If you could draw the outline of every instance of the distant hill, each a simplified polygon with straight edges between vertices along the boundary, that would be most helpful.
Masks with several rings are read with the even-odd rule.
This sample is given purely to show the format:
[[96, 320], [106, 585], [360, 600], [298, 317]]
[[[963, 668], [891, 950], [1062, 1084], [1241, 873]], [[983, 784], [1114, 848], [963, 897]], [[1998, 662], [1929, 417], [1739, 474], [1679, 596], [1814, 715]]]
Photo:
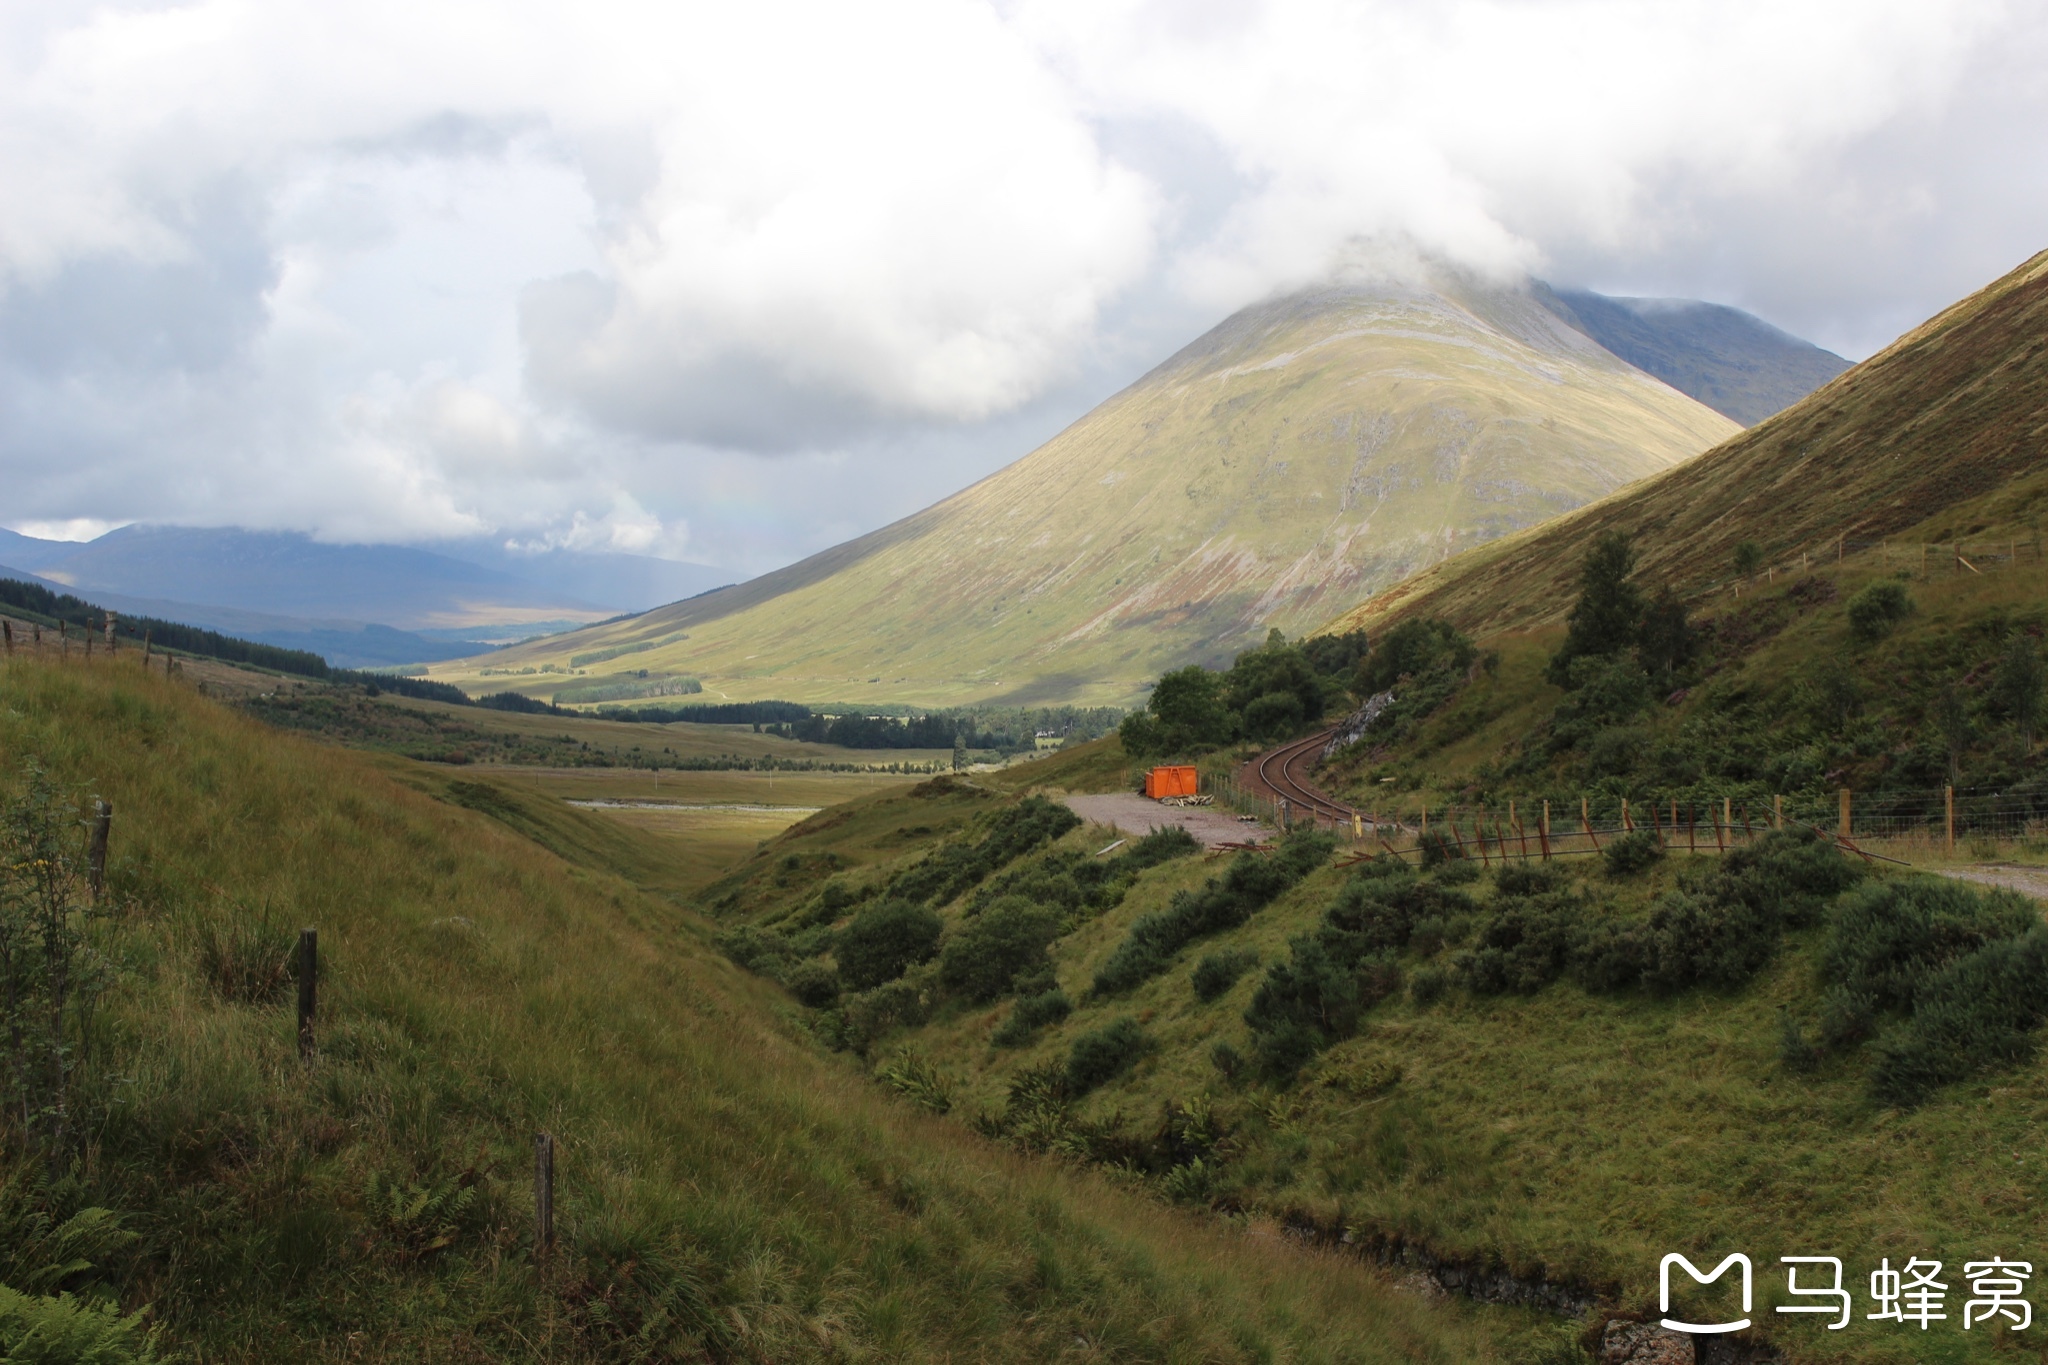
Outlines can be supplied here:
[[1739, 309], [1692, 300], [1612, 297], [1581, 290], [1557, 290], [1540, 283], [1535, 286], [1536, 297], [1560, 317], [1622, 359], [1745, 426], [1753, 426], [1803, 398], [1850, 367], [1846, 359], [1790, 335]]
[[495, 541], [456, 542], [436, 550], [390, 545], [330, 545], [299, 533], [130, 525], [89, 542], [48, 541], [0, 529], [0, 559], [69, 587], [215, 609], [260, 613], [301, 623], [328, 623], [320, 628], [357, 629], [368, 623], [468, 640], [518, 638], [656, 605], [733, 581], [734, 575], [713, 567], [631, 555], [552, 550], [517, 551]]
[[[719, 695], [824, 700], [1129, 702], [1166, 667], [1225, 659], [1275, 627], [1299, 633], [1346, 603], [1466, 548], [1540, 521], [1677, 463], [1736, 432], [1734, 423], [1615, 357], [1522, 288], [1487, 286], [1443, 271], [1425, 283], [1326, 286], [1258, 305], [1232, 317], [1025, 458], [929, 509], [781, 571], [618, 623], [491, 656], [492, 669], [548, 663], [637, 644], [651, 647], [588, 669], [692, 673]], [[434, 676], [482, 685], [480, 662], [437, 668]]]
[[1601, 531], [1618, 528], [1636, 536], [1643, 578], [1693, 596], [1722, 591], [1732, 582], [1735, 546], [1752, 539], [1771, 561], [1826, 551], [1837, 538], [1867, 542], [1900, 535], [1941, 542], [1963, 537], [2035, 534], [2048, 499], [2048, 276], [2047, 251], [1945, 311], [1777, 417], [1694, 460], [1558, 519], [1435, 565], [1332, 620], [1325, 630], [1377, 629], [1402, 617], [1438, 614], [1476, 632], [1536, 626], [1561, 619], [1571, 607], [1575, 577], [1586, 548]]

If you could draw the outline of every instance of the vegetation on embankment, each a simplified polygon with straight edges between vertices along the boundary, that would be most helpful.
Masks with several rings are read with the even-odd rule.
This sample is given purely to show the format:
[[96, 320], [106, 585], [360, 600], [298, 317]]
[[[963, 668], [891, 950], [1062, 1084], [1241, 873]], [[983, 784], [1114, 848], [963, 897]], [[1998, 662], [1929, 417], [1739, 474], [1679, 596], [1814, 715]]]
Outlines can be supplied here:
[[[1193, 1222], [1134, 1193], [1011, 1155], [859, 1083], [770, 1021], [776, 995], [711, 952], [692, 919], [612, 873], [566, 859], [611, 860], [631, 833], [503, 786], [441, 801], [390, 776], [393, 763], [284, 737], [124, 663], [88, 668], [17, 659], [0, 666], [0, 745], [9, 800], [33, 756], [70, 802], [94, 792], [114, 803], [113, 858], [93, 941], [112, 976], [93, 1023], [58, 1184], [18, 1125], [6, 1125], [0, 1211], [16, 1222], [103, 1206], [138, 1240], [99, 1246], [95, 1264], [21, 1287], [109, 1293], [156, 1324], [164, 1347], [209, 1360], [1055, 1359], [1471, 1360], [1490, 1353], [1468, 1315], [1393, 1296], [1363, 1268]], [[529, 1259], [532, 1134], [543, 1128], [557, 1136], [561, 1250], [543, 1278]], [[299, 925], [320, 929], [319, 1055], [309, 1067], [297, 1057], [285, 955]], [[564, 857], [514, 831], [524, 819]]]
[[[718, 890], [728, 935], [803, 934], [808, 956], [753, 960], [768, 975], [784, 973], [822, 1044], [862, 1054], [880, 1084], [1025, 1149], [1060, 1153], [1126, 1170], [1167, 1197], [1236, 1217], [1275, 1218], [1457, 1265], [1500, 1269], [1623, 1309], [1654, 1308], [1660, 1257], [1748, 1251], [1758, 1267], [1756, 1317], [1797, 1360], [1896, 1361], [1902, 1343], [1879, 1324], [1833, 1333], [1771, 1310], [1787, 1300], [1779, 1255], [1841, 1255], [1858, 1285], [1881, 1259], [2025, 1257], [2048, 1186], [2033, 1136], [2048, 1107], [2037, 1003], [2048, 996], [2038, 910], [2010, 897], [1871, 868], [1794, 831], [1726, 859], [1666, 852], [1489, 871], [1459, 858], [1424, 873], [1373, 863], [1323, 867], [1246, 916], [1178, 949], [1167, 969], [1111, 995], [1090, 987], [1144, 920], [1200, 898], [1225, 869], [1215, 859], [1176, 857], [1145, 868], [1111, 907], [1063, 911], [1062, 878], [1113, 842], [1105, 830], [1081, 827], [1015, 859], [981, 885], [1019, 892], [1055, 924], [1040, 965], [994, 996], [949, 985], [943, 963], [993, 909], [978, 890], [928, 906], [935, 923], [895, 979], [864, 994], [831, 981], [833, 942], [898, 878], [945, 847], [975, 847], [1019, 793], [985, 788], [859, 801], [788, 832]], [[1999, 1353], [1989, 1334], [1953, 1332], [1911, 1344], [1928, 1359], [1989, 1359]], [[1058, 759], [1033, 775], [1057, 783]]]

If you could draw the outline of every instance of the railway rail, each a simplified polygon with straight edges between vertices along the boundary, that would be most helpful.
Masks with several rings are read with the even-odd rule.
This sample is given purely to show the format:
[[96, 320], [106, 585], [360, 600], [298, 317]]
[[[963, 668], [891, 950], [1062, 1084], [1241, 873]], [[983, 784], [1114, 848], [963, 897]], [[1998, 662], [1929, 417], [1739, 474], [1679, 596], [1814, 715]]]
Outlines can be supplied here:
[[1305, 776], [1335, 730], [1325, 730], [1258, 755], [1244, 766], [1243, 779], [1248, 785], [1277, 799], [1284, 799], [1292, 808], [1315, 819], [1350, 826], [1359, 812], [1323, 793]]

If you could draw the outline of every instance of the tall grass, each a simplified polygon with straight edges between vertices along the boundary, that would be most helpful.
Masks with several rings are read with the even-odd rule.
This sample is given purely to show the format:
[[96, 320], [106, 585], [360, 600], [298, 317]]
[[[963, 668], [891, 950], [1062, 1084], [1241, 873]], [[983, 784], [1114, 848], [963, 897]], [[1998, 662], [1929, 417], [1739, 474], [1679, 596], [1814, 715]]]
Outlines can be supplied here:
[[[0, 666], [0, 766], [38, 756], [68, 789], [104, 793], [117, 808], [111, 881], [119, 981], [102, 1019], [77, 1170], [84, 1189], [140, 1236], [106, 1271], [124, 1309], [149, 1305], [168, 1342], [204, 1360], [813, 1359], [1468, 1360], [1487, 1354], [1477, 1329], [1461, 1315], [1393, 1296], [1364, 1268], [1191, 1221], [1133, 1194], [995, 1147], [947, 1122], [922, 1116], [795, 1041], [772, 1018], [777, 994], [712, 953], [698, 921], [605, 872], [569, 864], [492, 816], [414, 790], [378, 760], [277, 736], [130, 666], [60, 667], [19, 658]], [[273, 985], [278, 930], [317, 925], [323, 954], [317, 1059], [300, 1062], [288, 994]], [[530, 1259], [529, 1151], [539, 1128], [558, 1138], [560, 1255], [543, 1270]], [[533, 819], [582, 821], [557, 807]]]

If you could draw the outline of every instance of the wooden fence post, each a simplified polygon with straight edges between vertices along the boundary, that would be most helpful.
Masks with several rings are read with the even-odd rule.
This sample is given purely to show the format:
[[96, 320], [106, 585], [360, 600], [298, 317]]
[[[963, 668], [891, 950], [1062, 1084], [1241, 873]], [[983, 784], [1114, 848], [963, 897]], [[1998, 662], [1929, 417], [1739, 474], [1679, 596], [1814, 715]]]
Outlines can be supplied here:
[[117, 652], [116, 630], [117, 626], [117, 614], [111, 611], [104, 612], [105, 643], [110, 654]]
[[302, 1058], [310, 1062], [314, 1053], [314, 1022], [317, 998], [318, 955], [317, 950], [317, 929], [308, 927], [301, 930], [298, 943], [298, 995], [297, 1006], [299, 1051]]
[[1620, 800], [1620, 818], [1621, 826], [1624, 832], [1632, 832], [1634, 828], [1630, 817], [1628, 799], [1623, 796]]
[[1550, 843], [1550, 804], [1547, 798], [1542, 803], [1539, 831], [1539, 845], [1542, 859], [1547, 862], [1551, 856]]
[[0, 621], [0, 634], [4, 634], [4, 641], [5, 653], [10, 656], [14, 653], [14, 637], [10, 621]]
[[113, 811], [112, 803], [95, 798], [95, 811], [89, 838], [87, 874], [88, 888], [93, 900], [97, 901], [103, 893], [111, 818]]
[[1724, 837], [1724, 830], [1727, 837], [1732, 837], [1732, 799], [1724, 797], [1720, 824], [1717, 828], [1717, 845], [1722, 853], [1726, 853], [1726, 841]]
[[1783, 826], [1782, 799], [1782, 794], [1774, 794], [1773, 803], [1773, 828], [1782, 830]]
[[1687, 810], [1688, 852], [1694, 854], [1697, 850], [1696, 826], [1697, 820], [1697, 808], [1695, 803], [1689, 802]]
[[537, 1262], [545, 1266], [555, 1245], [554, 1206], [554, 1163], [555, 1145], [552, 1136], [544, 1131], [536, 1134], [534, 1145], [534, 1194], [536, 1222], [534, 1251]]
[[1582, 827], [1594, 851], [1600, 851], [1601, 846], [1590, 822], [1588, 798], [1582, 796], [1581, 807]]
[[1945, 849], [1947, 854], [1952, 856], [1954, 852], [1955, 840], [1954, 796], [1953, 785], [1944, 788], [1945, 804]]
[[1839, 837], [1845, 839], [1851, 838], [1851, 813], [1852, 805], [1851, 790], [1845, 786], [1839, 790]]

